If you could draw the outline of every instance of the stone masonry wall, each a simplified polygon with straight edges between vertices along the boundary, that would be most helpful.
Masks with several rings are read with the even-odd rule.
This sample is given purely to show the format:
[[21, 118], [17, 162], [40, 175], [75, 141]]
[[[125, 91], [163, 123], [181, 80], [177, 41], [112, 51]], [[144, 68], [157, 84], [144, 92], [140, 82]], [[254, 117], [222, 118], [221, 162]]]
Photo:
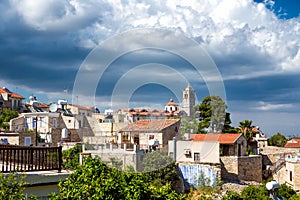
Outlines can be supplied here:
[[180, 127], [180, 120], [170, 126], [165, 128], [162, 132], [163, 134], [162, 133], [163, 146], [167, 146], [168, 145], [168, 141], [173, 139], [173, 137], [177, 135]]
[[242, 157], [230, 156], [226, 157], [226, 156], [220, 158], [221, 162], [221, 179], [227, 181], [249, 181], [262, 182], [262, 158], [259, 154], [254, 156], [240, 156]]

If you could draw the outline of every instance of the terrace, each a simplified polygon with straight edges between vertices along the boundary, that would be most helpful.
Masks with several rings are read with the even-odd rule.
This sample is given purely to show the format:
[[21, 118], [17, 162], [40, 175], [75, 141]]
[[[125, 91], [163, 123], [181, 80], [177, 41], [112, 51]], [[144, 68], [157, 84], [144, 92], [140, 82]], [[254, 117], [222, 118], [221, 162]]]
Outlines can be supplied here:
[[59, 174], [61, 172], [62, 162], [62, 147], [45, 147], [29, 146], [7, 145], [0, 145], [0, 171], [3, 173], [7, 173], [17, 171], [22, 171], [26, 172], [35, 171], [41, 171], [58, 170]]

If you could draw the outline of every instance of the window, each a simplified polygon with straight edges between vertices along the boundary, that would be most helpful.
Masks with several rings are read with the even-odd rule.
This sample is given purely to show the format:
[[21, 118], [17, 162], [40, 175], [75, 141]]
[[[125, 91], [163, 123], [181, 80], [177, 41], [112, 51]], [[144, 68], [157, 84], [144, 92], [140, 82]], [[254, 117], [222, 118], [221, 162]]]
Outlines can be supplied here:
[[1, 144], [8, 144], [8, 138], [1, 138]]
[[46, 118], [40, 117], [40, 127], [44, 127], [45, 119]]
[[24, 145], [26, 146], [30, 146], [31, 144], [31, 137], [25, 137], [24, 140]]
[[53, 128], [56, 128], [57, 126], [57, 122], [55, 117], [53, 120]]
[[154, 139], [154, 135], [149, 135], [149, 140]]
[[30, 118], [26, 118], [25, 121], [25, 128], [28, 129], [29, 127], [30, 122]]
[[194, 161], [200, 161], [200, 153], [194, 153]]
[[34, 130], [37, 126], [37, 118], [33, 118], [32, 121], [32, 127]]
[[290, 171], [290, 181], [293, 181], [293, 178], [292, 171]]

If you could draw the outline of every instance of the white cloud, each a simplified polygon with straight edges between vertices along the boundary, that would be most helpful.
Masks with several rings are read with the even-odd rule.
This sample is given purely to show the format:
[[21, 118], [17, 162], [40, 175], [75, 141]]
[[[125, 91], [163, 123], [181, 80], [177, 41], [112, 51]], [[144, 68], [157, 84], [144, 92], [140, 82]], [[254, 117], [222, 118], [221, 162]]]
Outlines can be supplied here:
[[[255, 3], [250, 0], [204, 0], [200, 2], [197, 0], [186, 1], [174, 0], [167, 0], [163, 2], [156, 0], [134, 0], [130, 1], [112, 0], [96, 0], [92, 1], [76, 0], [52, 0], [46, 1], [24, 0], [11, 0], [11, 4], [28, 25], [40, 30], [51, 31], [64, 31], [68, 32], [72, 31], [78, 41], [78, 45], [88, 48], [94, 47], [104, 40], [115, 34], [134, 28], [152, 27], [179, 30], [188, 36], [197, 39], [219, 63], [226, 62], [227, 59], [233, 58], [240, 60], [245, 58], [256, 61], [249, 66], [248, 71], [236, 72], [239, 75], [256, 71], [262, 71], [261, 75], [264, 75], [263, 71], [286, 72], [300, 72], [299, 58], [300, 28], [300, 17], [287, 20], [279, 20], [274, 13], [266, 8], [265, 4], [272, 6], [273, 1], [266, 0], [265, 3]], [[222, 67], [226, 67], [230, 68], [237, 60], [233, 60]], [[264, 66], [267, 62], [268, 66]]]
[[294, 106], [291, 104], [274, 104], [261, 101], [257, 103], [260, 105], [255, 108], [255, 109], [263, 111], [269, 111], [283, 109], [291, 108]]
[[63, 0], [49, 0], [45, 1], [25, 0], [11, 0], [11, 4], [14, 9], [22, 16], [24, 21], [29, 25], [39, 30], [50, 31], [57, 31], [66, 30], [71, 31], [79, 28], [84, 28], [85, 26], [89, 26], [95, 21], [100, 19], [103, 14], [107, 11], [109, 11], [109, 7], [101, 1], [94, 2], [96, 1], [70, 0], [71, 1]]

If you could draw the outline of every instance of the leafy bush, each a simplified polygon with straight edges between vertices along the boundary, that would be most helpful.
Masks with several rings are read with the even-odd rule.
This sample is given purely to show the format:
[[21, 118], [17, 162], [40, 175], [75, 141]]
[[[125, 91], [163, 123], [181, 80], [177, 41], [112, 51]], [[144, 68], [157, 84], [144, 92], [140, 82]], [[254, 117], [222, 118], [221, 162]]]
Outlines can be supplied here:
[[239, 194], [235, 191], [231, 190], [228, 190], [230, 191], [227, 191], [226, 196], [225, 194], [222, 198], [222, 200], [242, 200], [242, 199]]
[[9, 128], [9, 124], [8, 122], [12, 119], [18, 117], [18, 112], [14, 110], [3, 110], [1, 114], [0, 115], [0, 128], [2, 128], [6, 130], [10, 129]]
[[79, 165], [79, 158], [80, 154], [82, 151], [82, 146], [81, 144], [77, 144], [76, 146], [70, 149], [66, 150], [62, 152], [62, 157], [63, 161], [62, 165], [63, 169], [76, 169]]
[[[22, 175], [14, 173], [10, 173], [6, 175], [1, 173], [0, 174], [0, 199], [5, 200], [20, 200], [25, 199], [25, 196], [23, 192], [24, 191], [26, 182], [24, 182], [25, 175]], [[36, 196], [32, 195], [30, 195], [29, 199], [33, 199], [31, 200], [37, 199]]]
[[286, 144], [287, 140], [287, 138], [283, 135], [280, 133], [276, 133], [276, 134], [270, 137], [268, 141], [268, 145], [271, 146], [275, 146], [282, 147]]
[[283, 198], [285, 199], [289, 199], [294, 195], [297, 193], [289, 186], [285, 184], [281, 184], [278, 189], [278, 190], [277, 194]]
[[267, 200], [269, 199], [268, 194], [268, 192], [265, 186], [265, 185], [256, 186], [252, 185], [249, 185], [249, 186], [243, 189], [241, 193], [241, 198], [244, 199], [254, 199]]
[[142, 173], [124, 172], [120, 171], [115, 168], [110, 168], [99, 159], [95, 158], [87, 158], [84, 165], [77, 168], [75, 172], [69, 176], [66, 180], [59, 183], [59, 194], [51, 194], [49, 198], [57, 200], [62, 199], [136, 199], [175, 199], [184, 199], [186, 195], [178, 194], [172, 189], [170, 184], [159, 184], [159, 186], [152, 183], [156, 180], [147, 173]]

